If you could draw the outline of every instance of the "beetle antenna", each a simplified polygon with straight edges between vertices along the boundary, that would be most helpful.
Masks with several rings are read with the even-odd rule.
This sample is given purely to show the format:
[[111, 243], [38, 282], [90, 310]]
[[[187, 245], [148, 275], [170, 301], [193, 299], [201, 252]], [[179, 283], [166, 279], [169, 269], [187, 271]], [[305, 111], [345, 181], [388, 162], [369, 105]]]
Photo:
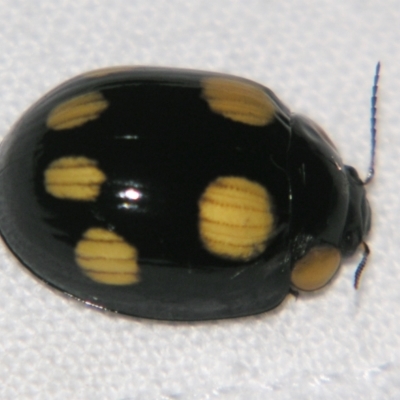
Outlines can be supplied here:
[[354, 289], [358, 289], [360, 278], [366, 264], [368, 257], [370, 253], [370, 250], [366, 242], [362, 242], [363, 248], [364, 246], [364, 251], [363, 256], [358, 266], [357, 267], [354, 277]]
[[371, 101], [371, 116], [370, 120], [371, 128], [371, 153], [370, 164], [367, 177], [364, 182], [364, 185], [368, 184], [372, 179], [374, 175], [375, 171], [376, 135], [376, 114], [377, 110], [376, 106], [377, 100], [378, 85], [380, 69], [380, 62], [377, 62], [373, 83]]

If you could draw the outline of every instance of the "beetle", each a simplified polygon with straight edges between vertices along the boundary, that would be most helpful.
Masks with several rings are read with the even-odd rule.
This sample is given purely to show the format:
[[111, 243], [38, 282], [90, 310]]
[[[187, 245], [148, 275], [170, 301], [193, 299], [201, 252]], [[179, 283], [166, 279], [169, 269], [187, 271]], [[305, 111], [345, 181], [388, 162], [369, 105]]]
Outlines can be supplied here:
[[[0, 151], [0, 230], [4, 241], [24, 266], [50, 285], [86, 303], [128, 315], [166, 320], [199, 320], [235, 317], [263, 312], [278, 306], [290, 292], [316, 290], [326, 285], [336, 273], [342, 261], [364, 243], [364, 256], [356, 275], [360, 273], [369, 252], [364, 240], [370, 229], [371, 217], [364, 186], [355, 169], [343, 164], [336, 148], [324, 131], [308, 118], [291, 113], [270, 89], [248, 80], [224, 74], [178, 69], [139, 67], [121, 67], [99, 70], [81, 75], [61, 85], [42, 98], [26, 112], [3, 142]], [[378, 66], [372, 98], [376, 100]]]

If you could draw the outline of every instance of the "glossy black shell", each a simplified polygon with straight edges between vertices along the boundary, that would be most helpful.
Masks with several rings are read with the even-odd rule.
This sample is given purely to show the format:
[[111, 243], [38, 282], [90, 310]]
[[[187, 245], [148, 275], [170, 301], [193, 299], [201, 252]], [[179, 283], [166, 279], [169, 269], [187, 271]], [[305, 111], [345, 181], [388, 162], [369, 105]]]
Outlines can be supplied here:
[[[0, 229], [4, 240], [20, 261], [36, 275], [56, 288], [86, 302], [111, 310], [135, 316], [171, 320], [195, 320], [233, 317], [258, 313], [276, 307], [289, 292], [291, 271], [294, 263], [314, 245], [327, 244], [339, 249], [344, 255], [352, 252], [358, 243], [344, 244], [350, 199], [350, 188], [354, 187], [367, 210], [354, 222], [362, 237], [369, 228], [369, 209], [358, 183], [349, 182], [348, 173], [335, 148], [320, 128], [306, 118], [291, 114], [270, 90], [252, 82], [230, 76], [196, 71], [149, 68], [130, 68], [83, 75], [73, 79], [52, 91], [28, 110], [2, 144], [0, 158]], [[240, 176], [265, 187], [271, 197], [274, 229], [263, 252], [248, 260], [231, 259], [210, 253], [199, 240], [199, 200], [208, 184], [221, 176]], [[84, 232], [93, 227], [99, 227], [116, 233], [139, 250], [140, 282], [130, 285], [105, 285], [89, 279], [76, 264], [74, 250]], [[203, 81], [211, 76], [251, 85], [264, 92], [274, 108], [274, 119], [263, 127], [232, 120], [211, 110], [204, 97]], [[95, 161], [107, 177], [95, 201], [77, 201], [55, 198], [46, 191], [43, 178], [46, 170], [53, 161], [66, 156], [83, 156]], [[61, 132], [50, 127], [45, 123], [54, 108], [70, 99], [91, 92], [100, 93], [109, 106], [96, 119]], [[130, 199], [120, 195], [133, 188], [141, 198]], [[361, 222], [367, 212], [367, 222]]]

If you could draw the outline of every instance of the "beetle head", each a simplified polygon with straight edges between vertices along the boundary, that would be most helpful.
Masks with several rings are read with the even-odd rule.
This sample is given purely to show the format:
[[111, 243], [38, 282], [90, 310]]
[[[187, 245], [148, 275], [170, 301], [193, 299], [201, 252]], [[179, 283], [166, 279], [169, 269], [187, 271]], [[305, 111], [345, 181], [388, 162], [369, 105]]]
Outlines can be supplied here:
[[359, 177], [357, 172], [352, 166], [345, 166], [347, 176], [349, 185], [349, 201], [348, 212], [341, 243], [341, 251], [344, 256], [352, 255], [363, 241], [370, 229], [371, 225], [371, 212], [368, 200], [367, 199], [364, 184]]

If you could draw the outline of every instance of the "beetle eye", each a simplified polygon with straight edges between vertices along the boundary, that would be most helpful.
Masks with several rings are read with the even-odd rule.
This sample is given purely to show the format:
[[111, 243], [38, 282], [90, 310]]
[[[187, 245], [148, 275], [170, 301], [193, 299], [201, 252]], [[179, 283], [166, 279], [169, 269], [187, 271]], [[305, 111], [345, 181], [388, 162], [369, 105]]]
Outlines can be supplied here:
[[349, 253], [353, 253], [353, 252], [356, 248], [360, 242], [360, 240], [355, 230], [349, 230], [345, 233], [344, 238], [344, 252], [348, 254]]

